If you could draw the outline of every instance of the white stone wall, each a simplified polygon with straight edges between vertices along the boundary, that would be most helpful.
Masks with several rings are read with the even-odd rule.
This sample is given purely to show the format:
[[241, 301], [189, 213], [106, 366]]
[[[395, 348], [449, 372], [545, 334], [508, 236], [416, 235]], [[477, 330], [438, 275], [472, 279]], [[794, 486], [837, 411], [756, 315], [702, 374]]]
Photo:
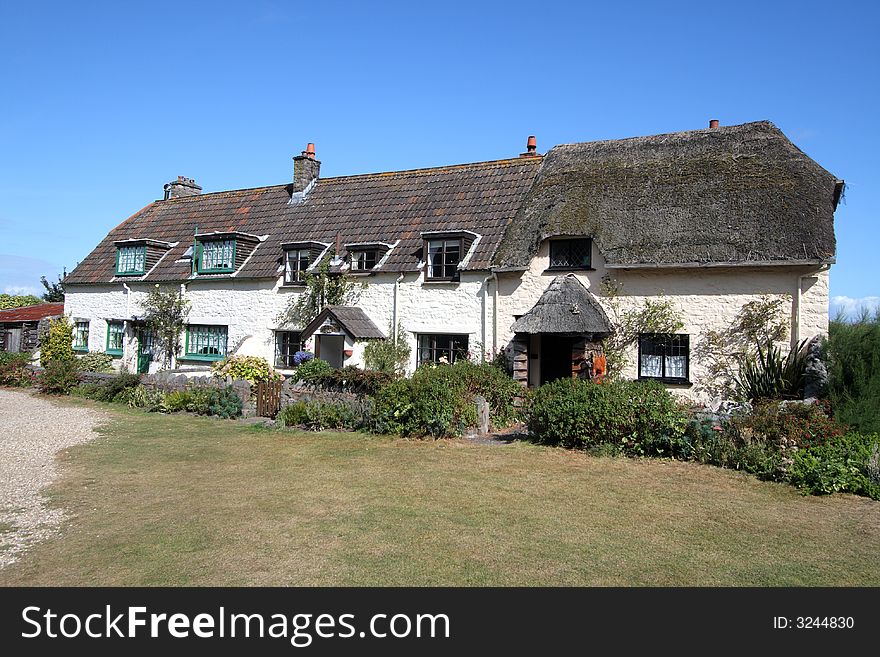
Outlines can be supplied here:
[[[275, 355], [275, 331], [293, 328], [283, 326], [278, 318], [292, 298], [300, 294], [302, 288], [281, 286], [281, 281], [232, 279], [194, 280], [186, 283], [184, 294], [191, 304], [189, 324], [227, 325], [229, 353], [261, 356], [273, 363]], [[398, 317], [411, 350], [409, 371], [414, 370], [417, 362], [417, 334], [422, 333], [454, 333], [467, 335], [472, 349], [479, 352], [483, 343], [484, 274], [463, 273], [459, 283], [425, 283], [423, 274], [413, 272], [405, 275], [398, 285], [397, 302]], [[130, 296], [121, 283], [96, 286], [68, 286], [65, 311], [71, 318], [90, 320], [89, 351], [104, 351], [106, 347], [107, 324], [108, 320], [123, 320], [143, 314], [142, 302], [153, 284], [129, 282]], [[394, 290], [398, 274], [381, 274], [364, 279], [366, 286], [357, 290], [357, 305], [363, 309], [380, 330], [388, 334], [394, 310]], [[131, 370], [135, 368], [137, 347], [133, 328], [127, 324], [125, 356], [117, 362]], [[354, 351], [345, 361], [346, 365], [363, 365], [364, 344], [347, 340], [344, 348]], [[211, 363], [181, 359], [177, 367], [204, 370]], [[314, 336], [304, 346], [314, 351]], [[165, 289], [179, 289], [179, 285], [168, 285]]]
[[[828, 272], [795, 267], [670, 269], [615, 271], [605, 269], [603, 256], [593, 246], [594, 271], [576, 273], [611, 314], [601, 294], [600, 280], [610, 272], [623, 286], [622, 304], [640, 304], [663, 293], [678, 311], [691, 344], [691, 381], [696, 386], [680, 390], [693, 396], [705, 374], [705, 366], [692, 356], [696, 343], [707, 331], [725, 329], [745, 303], [767, 295], [784, 299], [791, 312], [790, 323], [792, 339], [810, 337], [828, 332]], [[494, 283], [486, 272], [463, 272], [459, 283], [425, 283], [423, 273], [410, 272], [401, 277], [397, 287], [397, 315], [411, 350], [409, 371], [414, 370], [417, 362], [417, 336], [421, 333], [466, 334], [475, 359], [493, 348]], [[275, 330], [284, 329], [277, 317], [302, 288], [281, 287], [281, 280], [239, 280], [233, 279], [188, 281], [184, 294], [191, 303], [190, 324], [228, 325], [229, 352], [261, 356], [274, 363]], [[130, 298], [121, 284], [94, 286], [68, 286], [65, 311], [71, 318], [90, 319], [89, 350], [105, 351], [107, 320], [129, 318], [143, 313], [141, 302], [151, 285], [132, 282]], [[545, 272], [549, 262], [549, 245], [545, 242], [527, 272], [498, 273], [497, 347], [502, 348], [513, 338], [510, 328], [516, 317], [529, 311], [558, 272]], [[366, 286], [358, 291], [357, 304], [387, 336], [391, 327], [397, 274], [385, 273], [365, 278]], [[126, 355], [121, 361], [133, 370], [136, 357], [136, 342], [130, 327], [126, 334]], [[347, 341], [345, 347], [354, 351], [344, 364], [363, 365], [364, 344]], [[636, 377], [636, 349], [632, 350], [625, 376]], [[209, 363], [183, 360], [179, 366], [204, 370]], [[314, 337], [305, 346], [314, 351]]]
[[[801, 339], [828, 333], [828, 272], [802, 267], [720, 268], [629, 270], [607, 270], [603, 258], [594, 244], [592, 258], [594, 271], [575, 272], [578, 278], [596, 297], [613, 321], [613, 316], [607, 300], [602, 295], [601, 282], [604, 276], [610, 275], [623, 285], [621, 308], [640, 306], [646, 299], [657, 299], [661, 294], [672, 303], [684, 325], [681, 332], [689, 334], [691, 351], [690, 378], [693, 387], [677, 388], [682, 394], [700, 398], [700, 385], [706, 374], [706, 365], [694, 357], [694, 347], [707, 331], [727, 328], [744, 304], [764, 296], [783, 299], [786, 308], [790, 310], [789, 331], [793, 339], [798, 335]], [[501, 345], [508, 343], [513, 337], [510, 327], [517, 316], [525, 314], [541, 296], [555, 276], [566, 272], [546, 271], [549, 264], [549, 243], [544, 241], [528, 271], [499, 273], [499, 316], [498, 337]], [[637, 377], [637, 347], [628, 354], [629, 365], [622, 373], [629, 378]], [[800, 326], [795, 320], [798, 314], [797, 288], [800, 283]]]

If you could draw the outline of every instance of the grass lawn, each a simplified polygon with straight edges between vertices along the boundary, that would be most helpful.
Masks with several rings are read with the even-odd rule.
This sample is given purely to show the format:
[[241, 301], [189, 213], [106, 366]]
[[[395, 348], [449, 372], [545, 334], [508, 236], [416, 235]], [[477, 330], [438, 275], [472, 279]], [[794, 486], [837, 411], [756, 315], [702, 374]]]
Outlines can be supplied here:
[[600, 458], [527, 444], [482, 446], [453, 441], [413, 442], [353, 434], [275, 432], [212, 419], [140, 413], [114, 408], [100, 440], [62, 453], [64, 476], [50, 489], [51, 503], [65, 507], [70, 517], [59, 537], [31, 549], [20, 562], [0, 572], [0, 585], [869, 585], [880, 586], [880, 503], [852, 496], [804, 497], [793, 488], [710, 467], [678, 462]]

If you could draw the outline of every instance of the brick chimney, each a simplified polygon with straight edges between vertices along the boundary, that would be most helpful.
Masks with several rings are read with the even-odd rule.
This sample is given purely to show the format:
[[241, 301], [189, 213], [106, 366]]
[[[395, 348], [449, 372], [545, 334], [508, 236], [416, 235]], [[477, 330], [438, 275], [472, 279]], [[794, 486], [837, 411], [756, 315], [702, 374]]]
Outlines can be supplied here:
[[716, 119], [711, 119], [709, 123], [709, 127], [710, 129], [714, 129], [719, 127], [719, 121]]
[[168, 183], [164, 185], [164, 200], [193, 196], [201, 194], [202, 188], [193, 179], [182, 176], [178, 176], [177, 180]]
[[533, 157], [538, 155], [536, 149], [536, 138], [533, 134], [527, 138], [527, 151], [520, 154], [520, 157]]
[[313, 143], [309, 143], [306, 150], [299, 155], [293, 158], [294, 162], [293, 193], [303, 193], [319, 176], [321, 162], [315, 159], [315, 148]]

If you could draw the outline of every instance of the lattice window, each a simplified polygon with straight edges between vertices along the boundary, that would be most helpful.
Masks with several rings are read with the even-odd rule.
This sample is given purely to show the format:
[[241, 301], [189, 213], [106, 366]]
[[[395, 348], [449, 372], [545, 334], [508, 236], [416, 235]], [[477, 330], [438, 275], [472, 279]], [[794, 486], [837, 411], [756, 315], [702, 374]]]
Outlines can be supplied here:
[[573, 239], [569, 240], [552, 240], [550, 243], [550, 268], [563, 269], [589, 269], [591, 266], [591, 239]]
[[201, 249], [202, 255], [199, 270], [201, 272], [229, 272], [234, 269], [235, 255], [235, 240], [211, 240], [203, 243]]
[[146, 246], [126, 246], [117, 248], [116, 275], [141, 275], [145, 273], [146, 251]]
[[428, 240], [427, 245], [428, 256], [427, 263], [427, 278], [450, 280], [456, 275], [458, 265], [461, 259], [462, 239], [450, 239], [448, 240]]
[[453, 363], [459, 359], [466, 359], [468, 350], [468, 335], [442, 334], [421, 334], [418, 338], [418, 364], [431, 363]]
[[639, 337], [639, 378], [646, 379], [656, 379], [673, 382], [687, 382], [689, 375], [689, 336], [685, 334], [678, 334], [669, 336], [643, 335]]
[[227, 326], [198, 325], [190, 325], [187, 332], [186, 357], [210, 360], [218, 360], [226, 356], [228, 331]]

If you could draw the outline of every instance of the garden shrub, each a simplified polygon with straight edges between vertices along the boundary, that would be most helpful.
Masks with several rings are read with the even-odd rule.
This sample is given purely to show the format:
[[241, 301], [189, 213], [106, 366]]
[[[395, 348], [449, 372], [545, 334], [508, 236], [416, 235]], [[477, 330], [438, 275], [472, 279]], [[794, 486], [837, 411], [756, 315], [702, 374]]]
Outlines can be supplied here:
[[113, 364], [113, 357], [108, 354], [100, 352], [91, 352], [78, 357], [80, 370], [84, 372], [111, 373], [114, 371]]
[[319, 431], [327, 429], [347, 429], [356, 430], [368, 426], [372, 409], [372, 403], [367, 397], [355, 400], [340, 399], [328, 400], [301, 400], [287, 405], [278, 414], [277, 421], [281, 427], [300, 426], [313, 431]]
[[321, 376], [322, 377], [334, 369], [325, 361], [313, 357], [304, 361], [297, 367], [293, 376], [296, 381], [302, 381], [313, 384], [320, 380]]
[[314, 354], [308, 351], [300, 350], [295, 353], [293, 357], [293, 361], [295, 368], [315, 358]]
[[848, 322], [838, 318], [830, 322], [828, 339], [824, 346], [828, 363], [829, 391], [836, 418], [863, 433], [880, 432], [880, 310], [872, 316], [865, 313], [855, 321]]
[[516, 417], [515, 397], [522, 394], [522, 388], [502, 370], [489, 363], [476, 364], [463, 360], [450, 365], [420, 367], [411, 378], [393, 382], [380, 388], [375, 395], [374, 430], [381, 433], [393, 433], [406, 436], [450, 437], [462, 435], [467, 427], [475, 426], [477, 422], [475, 398], [478, 394], [488, 401], [491, 424], [496, 427], [505, 426]]
[[266, 359], [256, 356], [248, 356], [237, 355], [215, 362], [212, 366], [212, 371], [215, 376], [223, 378], [230, 377], [234, 380], [243, 379], [254, 385], [261, 381], [275, 381], [283, 378], [270, 365]]
[[691, 421], [687, 428], [680, 456], [700, 463], [747, 472], [765, 480], [783, 481], [787, 480], [793, 449], [784, 447], [783, 443], [771, 441], [746, 433], [741, 433], [727, 421], [719, 423], [714, 420]]
[[30, 353], [7, 352], [0, 352], [0, 386], [23, 387], [31, 387], [34, 383], [35, 379], [35, 375], [33, 371], [29, 366], [31, 358]]
[[735, 415], [731, 420], [732, 428], [748, 438], [774, 443], [784, 448], [807, 448], [844, 434], [848, 428], [833, 420], [827, 400], [809, 404], [799, 403], [781, 403], [777, 401], [763, 401], [755, 404], [752, 411], [746, 414]]
[[73, 340], [73, 327], [65, 315], [49, 321], [47, 328], [40, 337], [40, 363], [45, 368], [51, 361], [72, 361], [75, 357], [72, 346]]
[[348, 366], [338, 369], [313, 365], [308, 363], [305, 381], [314, 387], [328, 390], [372, 395], [376, 393], [380, 388], [394, 380], [394, 376], [381, 371], [363, 370], [355, 366]]
[[393, 327], [389, 327], [389, 338], [381, 340], [369, 340], [364, 349], [364, 361], [365, 369], [382, 372], [393, 377], [398, 377], [404, 375], [410, 356], [411, 350], [402, 326], [399, 322], [397, 329], [397, 340], [393, 336]]
[[540, 387], [532, 394], [528, 410], [528, 427], [531, 438], [543, 443], [581, 449], [604, 443], [615, 445], [622, 453], [638, 455], [664, 454], [682, 440], [687, 420], [686, 416], [670, 393], [658, 382], [613, 381], [601, 384], [579, 379], [561, 379]]
[[202, 415], [213, 415], [224, 418], [233, 418], [241, 415], [243, 406], [241, 399], [231, 386], [220, 388], [209, 387], [192, 387], [185, 390], [168, 392], [157, 405], [157, 410], [167, 413], [186, 411]]
[[76, 360], [55, 360], [47, 363], [42, 371], [37, 377], [37, 384], [41, 392], [48, 394], [67, 394], [79, 384], [79, 372]]
[[141, 384], [136, 386], [127, 388], [119, 394], [118, 399], [132, 408], [140, 408], [149, 411], [154, 411], [160, 408], [164, 397], [163, 393], [159, 391], [147, 388]]
[[73, 396], [100, 401], [105, 401], [104, 396], [104, 386], [96, 383], [83, 383], [78, 386], [71, 389], [69, 394]]
[[127, 389], [135, 387], [140, 384], [140, 375], [126, 372], [122, 372], [102, 384], [101, 401], [113, 402], [114, 401], [122, 401], [122, 395]]
[[771, 342], [758, 344], [756, 353], [748, 353], [740, 358], [738, 374], [734, 378], [735, 391], [740, 398], [752, 401], [766, 399], [798, 399], [802, 397], [805, 381], [808, 352], [807, 348], [808, 340], [803, 340], [784, 357], [778, 345]]
[[790, 482], [806, 493], [816, 495], [844, 492], [871, 497], [876, 500], [880, 500], [880, 437], [876, 434], [866, 435], [853, 432], [828, 440], [825, 443], [795, 452], [790, 474]]
[[165, 413], [169, 413], [185, 411], [192, 400], [192, 396], [189, 391], [183, 390], [179, 390], [166, 393], [161, 402], [158, 410]]
[[241, 399], [231, 386], [219, 389], [212, 389], [208, 407], [208, 414], [224, 418], [232, 418], [239, 417], [242, 413], [243, 404]]

